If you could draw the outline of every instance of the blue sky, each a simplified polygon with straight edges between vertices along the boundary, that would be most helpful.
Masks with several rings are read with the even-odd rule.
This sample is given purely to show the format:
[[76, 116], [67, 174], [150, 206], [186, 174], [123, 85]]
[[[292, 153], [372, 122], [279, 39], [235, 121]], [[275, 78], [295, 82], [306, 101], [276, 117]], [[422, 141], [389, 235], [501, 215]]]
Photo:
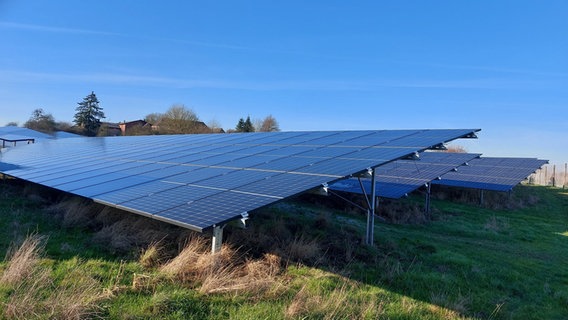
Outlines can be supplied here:
[[545, 158], [559, 164], [568, 161], [568, 1], [280, 1], [103, 1], [48, 1], [0, 0], [0, 126], [12, 120], [23, 124], [35, 108], [41, 107], [60, 121], [72, 121], [76, 103], [92, 91], [96, 93], [109, 121], [136, 120], [154, 112], [163, 112], [173, 104], [181, 103], [193, 109], [204, 122], [215, 120], [225, 128], [233, 128], [240, 117], [262, 118], [272, 113], [283, 130], [394, 129], [419, 128], [482, 128], [478, 141], [458, 142], [470, 151], [492, 156], [521, 156]]

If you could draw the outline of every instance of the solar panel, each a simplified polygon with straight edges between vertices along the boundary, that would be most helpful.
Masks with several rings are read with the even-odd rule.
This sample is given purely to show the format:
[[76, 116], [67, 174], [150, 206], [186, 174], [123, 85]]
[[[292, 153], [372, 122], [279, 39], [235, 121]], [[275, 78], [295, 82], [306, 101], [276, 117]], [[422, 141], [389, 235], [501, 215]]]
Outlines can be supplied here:
[[[479, 154], [457, 153], [429, 152], [422, 152], [417, 160], [399, 160], [391, 162], [376, 168], [376, 195], [380, 197], [387, 198], [398, 199], [428, 183], [438, 178], [444, 174], [480, 156]], [[371, 180], [366, 178], [361, 179], [361, 184], [357, 178], [351, 178], [338, 181], [328, 186], [330, 190], [337, 191], [363, 194], [361, 187], [362, 184], [366, 194], [370, 194], [371, 190]]]
[[6, 126], [4, 127], [0, 127], [0, 138], [4, 138], [8, 136], [18, 137], [28, 139], [49, 139], [54, 138], [47, 134], [30, 129], [22, 127], [12, 126]]
[[469, 166], [460, 168], [457, 172], [450, 172], [442, 176], [442, 179], [434, 182], [436, 184], [450, 186], [480, 189], [484, 190], [501, 191], [509, 191], [535, 171], [548, 162], [547, 160], [542, 160], [534, 158], [513, 158], [491, 157], [483, 157], [469, 161]]
[[376, 167], [402, 157], [454, 139], [473, 136], [477, 129], [457, 129], [451, 130], [334, 131], [318, 132], [282, 132], [260, 133], [82, 138], [46, 141], [40, 145], [25, 146], [0, 155], [0, 171], [9, 175], [93, 199], [98, 202], [200, 231], [239, 217], [241, 213], [251, 210], [365, 170], [369, 167]]

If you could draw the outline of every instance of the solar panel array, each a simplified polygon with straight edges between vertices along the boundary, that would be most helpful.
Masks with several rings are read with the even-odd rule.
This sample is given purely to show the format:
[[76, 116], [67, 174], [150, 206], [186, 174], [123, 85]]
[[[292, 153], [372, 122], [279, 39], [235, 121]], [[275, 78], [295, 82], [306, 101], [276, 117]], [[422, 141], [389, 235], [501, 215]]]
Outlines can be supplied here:
[[[480, 154], [435, 152], [422, 152], [417, 160], [398, 160], [381, 166], [376, 169], [376, 195], [385, 198], [398, 199], [451, 171], [480, 156]], [[357, 177], [338, 181], [330, 185], [329, 189], [337, 191], [362, 194], [361, 185], [362, 184], [366, 194], [370, 194], [371, 188], [371, 179], [361, 179], [361, 183]]]
[[12, 140], [16, 139], [16, 138], [20, 140], [25, 139], [48, 139], [52, 138], [52, 136], [33, 130], [26, 128], [14, 126], [7, 126], [3, 127], [0, 127], [0, 139], [8, 139], [13, 138]]
[[441, 185], [497, 191], [509, 191], [535, 171], [548, 162], [547, 160], [542, 160], [534, 158], [510, 158], [488, 157], [483, 157], [469, 161], [469, 166], [460, 168], [457, 172], [450, 172], [442, 176], [441, 180], [435, 181], [432, 183]]
[[243, 213], [353, 174], [458, 138], [473, 137], [478, 129], [450, 130], [331, 131], [327, 132], [280, 132], [262, 133], [84, 138], [53, 140], [10, 150], [0, 157], [0, 171], [8, 175], [92, 199], [98, 202], [199, 231], [239, 218]]

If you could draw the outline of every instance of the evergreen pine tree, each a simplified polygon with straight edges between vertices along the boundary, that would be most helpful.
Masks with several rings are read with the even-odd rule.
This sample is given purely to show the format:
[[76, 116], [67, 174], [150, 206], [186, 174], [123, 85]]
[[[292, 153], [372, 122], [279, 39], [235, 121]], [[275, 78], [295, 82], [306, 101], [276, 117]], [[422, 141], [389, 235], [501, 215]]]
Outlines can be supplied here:
[[254, 132], [255, 130], [254, 126], [251, 121], [250, 116], [247, 116], [247, 118], [244, 123], [243, 132]]
[[78, 105], [74, 119], [75, 124], [83, 129], [84, 133], [88, 136], [94, 136], [96, 135], [101, 124], [100, 119], [105, 118], [102, 107], [99, 106], [99, 102], [94, 92], [94, 91], [85, 97], [82, 102], [79, 102]]
[[243, 118], [240, 118], [235, 128], [236, 132], [244, 132], [244, 130], [245, 122]]

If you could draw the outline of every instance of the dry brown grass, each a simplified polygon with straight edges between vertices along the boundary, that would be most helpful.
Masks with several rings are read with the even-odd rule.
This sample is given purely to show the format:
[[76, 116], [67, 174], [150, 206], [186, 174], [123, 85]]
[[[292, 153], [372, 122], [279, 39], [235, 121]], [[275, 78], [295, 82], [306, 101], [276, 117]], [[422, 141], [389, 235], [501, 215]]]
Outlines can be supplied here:
[[93, 225], [96, 214], [102, 210], [103, 206], [96, 204], [91, 201], [76, 197], [70, 197], [60, 202], [52, 205], [47, 208], [47, 211], [60, 216], [65, 227], [90, 227]]
[[6, 259], [8, 263], [6, 268], [0, 279], [0, 283], [7, 285], [13, 285], [29, 277], [39, 263], [40, 261], [40, 255], [44, 247], [46, 238], [36, 234], [32, 234], [26, 238], [19, 247], [12, 246], [12, 247], [8, 252]]
[[188, 237], [191, 231], [145, 217], [130, 213], [114, 208], [98, 204], [91, 201], [75, 197], [70, 197], [47, 208], [47, 212], [60, 217], [64, 227], [78, 227], [91, 229], [94, 233], [93, 242], [108, 248], [112, 252], [122, 254], [136, 254], [138, 249], [160, 241], [166, 239], [168, 244], [174, 244], [169, 247], [165, 246], [161, 248], [171, 254], [178, 247], [175, 243]]
[[399, 200], [392, 200], [384, 199], [382, 205], [380, 205], [378, 210], [378, 214], [383, 217], [388, 221], [393, 223], [402, 224], [418, 224], [425, 223], [427, 220], [424, 210], [420, 205], [409, 203]]
[[160, 267], [160, 272], [170, 278], [196, 288], [203, 294], [234, 292], [245, 292], [250, 295], [258, 294], [269, 290], [277, 281], [277, 276], [281, 271], [281, 259], [277, 256], [266, 253], [262, 259], [250, 260], [245, 258], [228, 245], [224, 245], [219, 253], [211, 253], [209, 243], [202, 237], [193, 237], [176, 257]]
[[52, 278], [50, 266], [41, 265], [41, 257], [44, 246], [44, 237], [36, 235], [27, 237], [21, 245], [8, 256], [9, 260], [1, 278], [0, 283], [11, 291], [3, 307], [4, 318], [13, 319], [45, 318], [50, 319], [84, 319], [97, 314], [96, 302], [107, 297], [100, 283], [77, 268], [67, 273], [60, 283], [56, 284]]
[[300, 236], [295, 238], [290, 242], [285, 250], [287, 258], [288, 257], [292, 260], [312, 263], [322, 258], [322, 254], [318, 239], [312, 238], [311, 239], [304, 236]]
[[351, 295], [357, 284], [349, 280], [343, 279], [336, 288], [329, 292], [324, 292], [321, 288], [317, 289], [311, 288], [307, 285], [302, 286], [285, 310], [285, 317], [290, 319], [305, 318], [332, 319], [351, 319], [378, 318], [384, 314], [384, 302], [377, 302], [373, 296], [359, 296], [355, 297]]
[[4, 307], [4, 314], [6, 318], [13, 319], [26, 319], [35, 318], [58, 319], [86, 319], [97, 315], [98, 311], [97, 302], [107, 297], [99, 282], [79, 271], [73, 272], [66, 276], [62, 283], [55, 285], [50, 276], [50, 270], [43, 268], [36, 268], [28, 278], [16, 284], [12, 287], [13, 291]]
[[149, 269], [158, 267], [163, 262], [164, 258], [164, 248], [160, 242], [152, 242], [147, 249], [142, 252], [139, 258], [139, 262], [144, 268]]

